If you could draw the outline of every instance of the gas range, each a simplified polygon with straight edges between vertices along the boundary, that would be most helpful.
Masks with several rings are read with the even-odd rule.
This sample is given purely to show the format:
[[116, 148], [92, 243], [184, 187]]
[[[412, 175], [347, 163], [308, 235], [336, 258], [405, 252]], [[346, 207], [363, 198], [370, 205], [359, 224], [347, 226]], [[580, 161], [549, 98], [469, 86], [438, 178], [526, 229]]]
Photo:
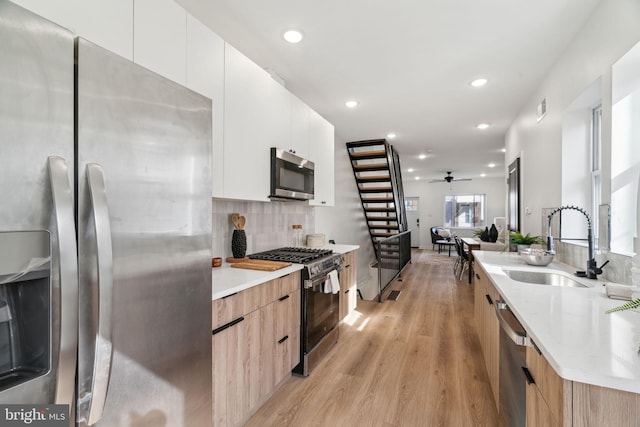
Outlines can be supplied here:
[[312, 279], [323, 274], [327, 274], [330, 271], [337, 268], [343, 261], [342, 255], [338, 254], [334, 254], [332, 250], [297, 247], [284, 247], [277, 249], [271, 250], [249, 255], [250, 259], [291, 262], [305, 265], [303, 279]]
[[305, 264], [317, 259], [333, 254], [332, 250], [316, 249], [297, 247], [282, 247], [284, 248], [275, 249], [250, 255], [249, 258], [254, 259], [289, 262], [301, 264]]

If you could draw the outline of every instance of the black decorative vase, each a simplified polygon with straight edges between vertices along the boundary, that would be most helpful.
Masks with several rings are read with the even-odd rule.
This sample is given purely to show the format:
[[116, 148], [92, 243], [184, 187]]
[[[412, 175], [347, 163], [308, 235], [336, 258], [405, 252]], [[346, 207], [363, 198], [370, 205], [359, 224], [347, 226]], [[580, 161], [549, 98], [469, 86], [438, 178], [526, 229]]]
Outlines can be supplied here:
[[233, 231], [231, 244], [232, 248], [232, 253], [234, 258], [242, 258], [246, 255], [247, 245], [245, 230], [241, 229], [237, 229]]
[[485, 227], [485, 229], [480, 236], [480, 240], [487, 242], [489, 241], [489, 232], [488, 227]]
[[489, 232], [489, 241], [492, 242], [496, 242], [498, 238], [498, 231], [495, 225], [496, 224], [492, 224], [490, 229]]

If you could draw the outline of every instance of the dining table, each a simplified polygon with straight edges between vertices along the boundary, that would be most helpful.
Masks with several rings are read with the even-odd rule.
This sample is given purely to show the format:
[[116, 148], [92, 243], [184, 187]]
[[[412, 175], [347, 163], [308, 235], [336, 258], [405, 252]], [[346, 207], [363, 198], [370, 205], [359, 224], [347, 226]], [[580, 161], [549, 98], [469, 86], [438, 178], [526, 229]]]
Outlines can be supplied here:
[[505, 242], [503, 241], [489, 242], [480, 240], [479, 238], [471, 237], [463, 237], [459, 239], [463, 245], [467, 247], [468, 259], [469, 264], [468, 273], [468, 282], [472, 283], [473, 274], [473, 270], [471, 267], [473, 264], [473, 251], [476, 250], [497, 251], [501, 251], [505, 250]]

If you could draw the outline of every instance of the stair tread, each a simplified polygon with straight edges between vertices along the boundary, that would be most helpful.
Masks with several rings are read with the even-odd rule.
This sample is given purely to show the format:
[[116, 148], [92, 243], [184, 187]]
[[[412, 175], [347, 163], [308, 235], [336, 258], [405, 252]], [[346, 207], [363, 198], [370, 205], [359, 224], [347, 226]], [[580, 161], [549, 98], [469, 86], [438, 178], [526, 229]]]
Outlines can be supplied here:
[[356, 170], [356, 172], [367, 171], [374, 171], [389, 170], [389, 165], [386, 163], [374, 163], [376, 164], [371, 164], [353, 165], [354, 170]]
[[352, 141], [346, 143], [347, 147], [351, 148], [356, 147], [362, 147], [369, 146], [382, 145], [386, 144], [387, 141], [384, 139], [374, 139], [370, 140]]
[[351, 152], [350, 155], [352, 158], [357, 159], [363, 158], [365, 157], [386, 158], [387, 154], [386, 150], [373, 150], [371, 151], [367, 151]]
[[367, 212], [395, 212], [395, 208], [391, 207], [366, 207], [363, 209]]
[[388, 175], [372, 175], [368, 176], [360, 176], [356, 178], [358, 182], [366, 183], [371, 182], [383, 182], [390, 181], [391, 177]]

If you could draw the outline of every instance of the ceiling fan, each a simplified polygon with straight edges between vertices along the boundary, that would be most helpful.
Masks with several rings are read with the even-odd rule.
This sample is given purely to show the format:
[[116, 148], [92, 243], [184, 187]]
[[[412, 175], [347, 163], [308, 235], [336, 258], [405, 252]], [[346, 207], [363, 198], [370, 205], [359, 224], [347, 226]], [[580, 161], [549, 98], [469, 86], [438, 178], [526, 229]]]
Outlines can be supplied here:
[[429, 183], [434, 183], [445, 182], [450, 183], [453, 181], [471, 181], [471, 178], [467, 178], [457, 179], [452, 176], [452, 172], [451, 171], [447, 171], [447, 175], [442, 179], [429, 181]]

